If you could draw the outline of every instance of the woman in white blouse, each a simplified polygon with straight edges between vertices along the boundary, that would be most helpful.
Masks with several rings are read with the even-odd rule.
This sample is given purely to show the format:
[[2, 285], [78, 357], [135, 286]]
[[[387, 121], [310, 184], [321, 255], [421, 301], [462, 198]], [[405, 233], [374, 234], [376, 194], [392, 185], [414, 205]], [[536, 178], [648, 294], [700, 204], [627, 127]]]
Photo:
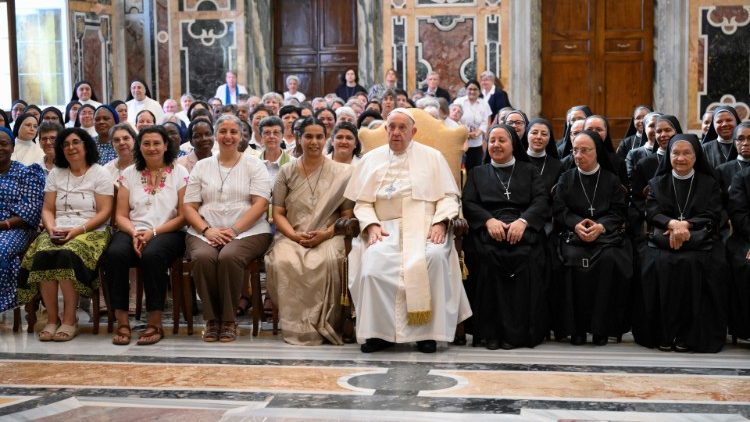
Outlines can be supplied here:
[[[106, 225], [110, 218], [113, 199], [113, 188], [108, 171], [97, 163], [98, 155], [95, 140], [82, 128], [67, 128], [56, 138], [55, 155], [55, 167], [49, 174], [46, 181], [42, 220], [45, 230], [34, 241], [26, 252], [19, 275], [19, 299], [26, 303], [39, 291], [48, 314], [48, 323], [39, 334], [40, 341], [69, 341], [77, 335], [77, 324], [76, 311], [79, 294], [91, 297], [92, 289], [98, 287], [97, 264], [110, 239], [110, 233]], [[61, 322], [58, 307], [58, 285], [62, 293], [64, 305]]]
[[38, 121], [31, 113], [24, 113], [17, 118], [13, 130], [16, 141], [14, 150], [11, 156], [11, 160], [18, 161], [27, 166], [33, 164], [42, 164], [44, 160], [44, 152], [36, 141], [38, 126]]
[[492, 112], [488, 104], [480, 98], [481, 89], [478, 81], [474, 80], [469, 80], [465, 85], [467, 96], [456, 99], [453, 103], [461, 105], [463, 112], [460, 122], [469, 129], [468, 140], [468, 149], [466, 153], [465, 165], [467, 173], [474, 167], [481, 164], [485, 149], [484, 144], [484, 133], [486, 132]]
[[203, 318], [207, 321], [203, 339], [208, 342], [219, 341], [226, 342], [235, 341], [237, 334], [235, 312], [241, 295], [245, 268], [248, 263], [264, 254], [271, 241], [270, 226], [265, 217], [270, 196], [271, 186], [270, 178], [265, 167], [257, 158], [245, 156], [236, 149], [241, 139], [241, 122], [235, 115], [221, 115], [215, 123], [215, 139], [219, 146], [219, 154], [198, 161], [192, 170], [185, 195], [183, 212], [190, 227], [186, 241], [188, 256], [193, 260], [193, 276], [203, 303]]
[[129, 267], [137, 265], [142, 273], [148, 315], [147, 328], [139, 337], [137, 345], [149, 345], [157, 343], [164, 337], [162, 321], [167, 286], [169, 281], [167, 271], [173, 261], [183, 256], [185, 247], [183, 227], [185, 222], [181, 212], [188, 176], [187, 170], [175, 162], [176, 157], [175, 150], [171, 148], [166, 130], [159, 126], [142, 128], [138, 135], [134, 152], [134, 164], [126, 169], [120, 179], [117, 201], [116, 222], [119, 230], [114, 236], [106, 252], [105, 271], [110, 297], [110, 305], [114, 308], [118, 326], [112, 341], [117, 345], [128, 345], [131, 339], [131, 331], [128, 318], [129, 296]]
[[159, 121], [163, 114], [162, 106], [156, 101], [152, 99], [150, 91], [144, 82], [140, 80], [135, 80], [131, 82], [130, 89], [130, 94], [127, 99], [128, 117], [128, 121], [135, 126], [136, 121], [136, 117], [141, 110], [149, 110], [154, 116], [154, 121]]
[[111, 139], [112, 146], [117, 154], [117, 158], [111, 160], [105, 164], [105, 168], [108, 170], [112, 177], [112, 182], [119, 188], [118, 182], [123, 174], [124, 170], [133, 163], [133, 153], [135, 146], [135, 139], [137, 135], [130, 124], [126, 122], [117, 124], [110, 129], [109, 139]]

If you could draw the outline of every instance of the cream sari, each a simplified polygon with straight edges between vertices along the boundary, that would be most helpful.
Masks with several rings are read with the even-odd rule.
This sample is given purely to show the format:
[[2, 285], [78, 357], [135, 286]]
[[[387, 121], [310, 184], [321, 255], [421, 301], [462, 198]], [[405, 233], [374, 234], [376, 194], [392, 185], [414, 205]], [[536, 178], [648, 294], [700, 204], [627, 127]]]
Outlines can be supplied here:
[[[268, 290], [274, 303], [278, 306], [283, 337], [286, 342], [299, 345], [320, 345], [325, 340], [333, 344], [343, 344], [341, 337], [342, 316], [340, 303], [341, 285], [340, 264], [344, 256], [344, 241], [342, 236], [336, 236], [312, 248], [304, 247], [277, 232], [272, 245], [265, 258]], [[273, 205], [285, 207], [286, 217], [295, 231], [310, 231], [328, 227], [339, 218], [341, 209], [353, 208], [353, 202], [344, 199], [343, 194], [351, 174], [351, 167], [327, 159], [317, 172], [310, 175], [309, 184], [294, 162], [282, 167], [275, 183], [272, 199]]]

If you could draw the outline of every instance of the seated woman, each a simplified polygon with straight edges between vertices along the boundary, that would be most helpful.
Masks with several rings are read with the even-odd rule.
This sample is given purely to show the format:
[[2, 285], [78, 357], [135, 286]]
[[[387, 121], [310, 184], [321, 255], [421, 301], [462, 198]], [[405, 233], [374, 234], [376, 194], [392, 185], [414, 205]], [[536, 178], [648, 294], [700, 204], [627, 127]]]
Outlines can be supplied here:
[[71, 101], [66, 105], [66, 109], [64, 117], [64, 127], [69, 128], [74, 126], [77, 119], [77, 115], [82, 105], [79, 101]]
[[188, 172], [184, 167], [174, 164], [176, 150], [171, 147], [164, 127], [152, 126], [139, 131], [134, 152], [134, 165], [127, 168], [120, 179], [117, 202], [116, 220], [119, 231], [115, 233], [106, 252], [105, 269], [110, 298], [110, 305], [114, 308], [118, 326], [112, 341], [116, 345], [130, 344], [131, 334], [128, 317], [129, 295], [129, 268], [136, 265], [141, 269], [148, 315], [147, 329], [140, 335], [137, 345], [155, 344], [163, 338], [162, 316], [168, 281], [167, 271], [174, 260], [183, 256], [185, 248], [185, 233], [181, 230], [185, 223], [181, 210], [188, 176]]
[[213, 133], [213, 128], [207, 120], [198, 119], [190, 123], [187, 129], [187, 138], [192, 147], [191, 153], [178, 158], [177, 162], [191, 172], [197, 162], [212, 155], [212, 149], [214, 144]]
[[[750, 338], [750, 171], [746, 167], [733, 176], [729, 190], [728, 212], [732, 223], [733, 233], [727, 242], [728, 257], [731, 270], [733, 274], [730, 295], [730, 307], [731, 311], [730, 324], [730, 335], [745, 339]], [[734, 139], [739, 152], [738, 157], [742, 157], [750, 145], [750, 122], [743, 122], [735, 128]]]
[[74, 127], [79, 127], [87, 131], [88, 134], [92, 137], [96, 137], [97, 133], [95, 128], [94, 117], [96, 108], [93, 106], [88, 104], [84, 104], [78, 111]]
[[141, 110], [136, 116], [135, 125], [136, 131], [140, 131], [143, 128], [155, 125], [156, 123], [156, 118], [154, 114], [149, 110]]
[[185, 195], [183, 213], [190, 227], [186, 241], [187, 252], [193, 263], [193, 277], [203, 304], [203, 317], [206, 322], [203, 340], [209, 342], [219, 341], [226, 342], [234, 341], [237, 336], [235, 310], [240, 299], [247, 264], [265, 253], [271, 241], [270, 226], [265, 217], [268, 208], [271, 186], [270, 179], [264, 165], [257, 158], [244, 156], [237, 149], [241, 136], [240, 119], [233, 115], [222, 115], [217, 120], [215, 126], [216, 141], [219, 145], [219, 154], [197, 162], [191, 173]]
[[558, 151], [555, 142], [551, 123], [547, 120], [542, 118], [536, 118], [529, 122], [525, 136], [528, 142], [528, 148], [526, 152], [529, 158], [530, 162], [536, 166], [542, 178], [547, 193], [550, 193], [553, 187], [557, 182], [559, 177], [562, 172], [562, 165], [558, 157]]
[[[56, 138], [55, 167], [49, 174], [46, 181], [42, 220], [45, 230], [34, 240], [24, 257], [19, 275], [19, 299], [24, 303], [30, 301], [39, 290], [48, 314], [48, 323], [39, 334], [40, 341], [69, 341], [77, 335], [76, 308], [79, 294], [90, 297], [93, 289], [98, 287], [97, 264], [111, 237], [107, 225], [112, 211], [113, 189], [109, 173], [103, 166], [97, 164], [98, 156], [95, 140], [82, 128], [67, 128]], [[64, 304], [61, 325], [58, 311], [58, 285], [62, 293]]]
[[572, 151], [575, 167], [562, 174], [554, 192], [553, 215], [558, 227], [557, 248], [562, 267], [560, 276], [552, 279], [560, 293], [558, 314], [552, 316], [553, 326], [557, 339], [571, 335], [571, 345], [585, 345], [587, 333], [592, 333], [594, 345], [606, 345], [610, 336], [619, 337], [628, 330], [627, 314], [633, 261], [631, 244], [624, 234], [627, 211], [626, 191], [615, 172], [601, 138], [596, 132], [585, 130], [573, 138]]
[[113, 126], [110, 130], [110, 137], [112, 146], [116, 153], [117, 157], [106, 163], [104, 167], [108, 170], [112, 177], [112, 182], [119, 188], [119, 181], [125, 169], [133, 163], [133, 153], [135, 146], [135, 139], [137, 135], [129, 123], [125, 122]]
[[94, 117], [95, 129], [97, 134], [94, 138], [97, 143], [97, 146], [100, 157], [99, 164], [105, 165], [117, 157], [110, 136], [111, 129], [117, 124], [119, 124], [119, 115], [116, 110], [108, 105], [101, 105], [96, 109]]
[[39, 165], [26, 166], [10, 158], [13, 151], [15, 139], [12, 132], [8, 128], [0, 127], [0, 263], [0, 313], [13, 308], [17, 305], [16, 296], [17, 278], [21, 262], [20, 258], [40, 220], [43, 197], [44, 179], [44, 172]]
[[339, 122], [334, 128], [331, 137], [332, 141], [328, 149], [326, 157], [340, 163], [349, 164], [354, 164], [359, 160], [362, 147], [361, 142], [359, 141], [357, 128], [354, 124], [347, 122]]
[[265, 258], [268, 275], [268, 288], [272, 299], [278, 306], [284, 340], [288, 343], [302, 345], [318, 345], [326, 341], [333, 344], [342, 344], [341, 331], [342, 316], [340, 307], [341, 287], [339, 264], [344, 257], [344, 245], [342, 237], [334, 237], [334, 224], [339, 217], [352, 217], [354, 204], [342, 197], [351, 173], [351, 166], [329, 160], [322, 154], [325, 141], [325, 129], [321, 122], [313, 118], [305, 118], [301, 124], [301, 143], [303, 154], [296, 162], [283, 166], [277, 177], [273, 193], [273, 218], [277, 232], [272, 248]]
[[41, 119], [40, 124], [45, 122], [57, 124], [61, 126], [63, 125], [63, 117], [62, 113], [57, 107], [51, 106], [42, 110]]
[[488, 150], [491, 162], [474, 168], [468, 176], [463, 195], [463, 210], [471, 228], [467, 241], [473, 244], [471, 248], [474, 254], [469, 271], [476, 273], [472, 308], [474, 312], [474, 333], [486, 340], [486, 347], [491, 350], [521, 347], [534, 347], [543, 341], [546, 334], [547, 286], [546, 259], [540, 233], [550, 216], [549, 195], [535, 165], [530, 164], [514, 128], [504, 125], [496, 125], [489, 129]]
[[649, 183], [649, 191], [646, 201], [646, 220], [653, 231], [649, 234], [648, 247], [644, 248], [641, 258], [641, 294], [635, 298], [638, 319], [634, 320], [633, 333], [636, 342], [647, 347], [658, 347], [661, 351], [696, 352], [719, 352], [726, 339], [727, 319], [725, 307], [727, 268], [724, 247], [718, 236], [718, 224], [722, 212], [721, 191], [697, 137], [690, 134], [677, 134], [669, 141], [666, 158], [660, 165], [656, 175]]

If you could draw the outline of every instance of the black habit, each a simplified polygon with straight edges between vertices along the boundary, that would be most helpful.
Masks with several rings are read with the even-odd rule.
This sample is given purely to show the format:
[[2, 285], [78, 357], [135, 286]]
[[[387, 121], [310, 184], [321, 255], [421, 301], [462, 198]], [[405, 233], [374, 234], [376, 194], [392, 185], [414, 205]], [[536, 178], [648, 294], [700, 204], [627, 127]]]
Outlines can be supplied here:
[[711, 167], [715, 169], [722, 164], [737, 158], [737, 152], [734, 143], [721, 143], [716, 139], [703, 144], [704, 155]]
[[734, 176], [729, 191], [728, 211], [732, 222], [733, 232], [727, 243], [728, 258], [733, 277], [730, 286], [730, 305], [729, 332], [734, 336], [745, 339], [750, 338], [750, 261], [746, 258], [750, 247], [750, 170], [745, 169]]

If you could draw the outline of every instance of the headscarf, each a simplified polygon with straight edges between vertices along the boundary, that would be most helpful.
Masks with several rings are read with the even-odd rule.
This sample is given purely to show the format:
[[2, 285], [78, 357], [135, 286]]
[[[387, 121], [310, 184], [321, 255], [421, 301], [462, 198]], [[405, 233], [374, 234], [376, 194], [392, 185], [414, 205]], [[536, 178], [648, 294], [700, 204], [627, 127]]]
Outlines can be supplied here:
[[96, 112], [97, 111], [95, 107], [89, 104], [84, 104], [79, 108], [74, 125], [74, 127], [81, 127], [80, 118], [81, 111], [85, 108], [91, 108], [94, 112], [94, 116]]
[[[626, 138], [637, 134], [637, 129], [635, 123], [635, 117], [633, 117], [643, 109], [647, 110], [649, 113], [653, 111], [649, 106], [643, 105], [637, 105], [634, 109], [628, 128], [623, 138]], [[641, 139], [645, 139], [642, 138], [643, 132], [641, 132]]]
[[[35, 116], [29, 113], [23, 113], [17, 118], [15, 126], [14, 124], [13, 133], [15, 138], [18, 138], [18, 135], [20, 128], [25, 120], [29, 118], [34, 118], [32, 119], [37, 120], [37, 123], [39, 123]], [[36, 134], [32, 140], [33, 142], [36, 137]]]
[[671, 164], [671, 159], [669, 159], [673, 146], [678, 142], [685, 141], [690, 143], [694, 151], [696, 158], [693, 169], [698, 173], [702, 173], [715, 178], [714, 171], [706, 159], [704, 153], [701, 143], [697, 135], [691, 134], [684, 134], [680, 133], [671, 138], [668, 145], [666, 155], [667, 159], [662, 159], [657, 171], [656, 176], [671, 174], [673, 168]]
[[[489, 143], [489, 137], [493, 130], [498, 129], [506, 131], [510, 135], [513, 151], [513, 156], [517, 161], [530, 162], [529, 158], [526, 152], [527, 148], [523, 146], [520, 139], [514, 129], [510, 126], [503, 124], [495, 124], [488, 129], [487, 134], [487, 140]], [[490, 163], [491, 159], [489, 152], [489, 147], [488, 147], [483, 161], [484, 165]]]
[[95, 109], [94, 113], [95, 113], [101, 109], [105, 109], [110, 112], [113, 116], [115, 124], [115, 125], [120, 123], [119, 115], [115, 109], [115, 108], [110, 105], [104, 104], [102, 104]]
[[[19, 104], [19, 103], [24, 105], [24, 108], [28, 106], [28, 103], [25, 101], [21, 99], [17, 99], [13, 101], [12, 100], [11, 110], [11, 112], [15, 105]], [[11, 118], [10, 122], [12, 123], [13, 122], [12, 115], [12, 111], [11, 114]]]
[[71, 102], [76, 101], [80, 101], [77, 92], [78, 87], [84, 84], [88, 85], [90, 87], [91, 93], [90, 100], [92, 100], [98, 102], [98, 99], [95, 93], [95, 91], [93, 85], [89, 82], [85, 80], [82, 80], [75, 84], [71, 98]]
[[10, 129], [6, 127], [0, 126], [0, 132], [2, 132], [8, 135], [10, 139], [12, 144], [15, 145], [15, 137], [14, 133]]
[[[604, 142], [597, 132], [589, 130], [583, 130], [578, 136], [585, 134], [592, 139], [595, 146], [597, 157], [597, 162], [601, 168], [610, 172], [617, 177], [618, 172], [615, 168], [610, 159], [606, 146]], [[572, 148], [572, 144], [573, 140], [571, 140], [571, 150]], [[572, 163], [575, 163], [574, 159]]]
[[114, 100], [109, 104], [112, 108], [116, 110], [116, 108], [120, 105], [127, 105], [124, 101], [120, 100]]
[[[526, 114], [522, 111], [518, 109], [514, 109], [505, 114], [502, 124], [506, 124], [509, 115], [513, 114], [517, 114], [521, 115], [523, 119], [525, 124], [526, 129], [529, 125], [529, 120]], [[524, 134], [519, 138], [523, 147], [524, 154], [528, 146], [528, 142], [526, 136], [526, 130], [525, 128]], [[481, 93], [481, 87], [480, 90]]]
[[572, 112], [577, 111], [583, 111], [587, 118], [588, 117], [594, 114], [587, 105], [579, 105], [570, 108], [566, 113], [565, 117], [565, 121], [564, 132], [562, 140], [560, 143], [560, 148], [558, 148], [559, 157], [563, 158], [569, 155], [572, 148], [572, 141], [570, 138], [570, 124], [568, 121], [568, 117]]
[[13, 121], [9, 118], [8, 114], [6, 114], [4, 110], [0, 109], [0, 116], [1, 114], [4, 120], [4, 126], [0, 126], [0, 127], [4, 127], [10, 129], [10, 123]]
[[733, 115], [738, 125], [741, 121], [741, 120], [735, 108], [731, 106], [719, 106], [713, 110], [713, 116], [707, 132], [703, 138], [701, 143], [706, 143], [710, 141], [718, 138], [718, 134], [715, 128], [714, 121], [715, 117], [721, 112], [729, 112]]
[[38, 106], [34, 104], [31, 104], [25, 107], [23, 112], [24, 114], [30, 112], [28, 111], [33, 109], [40, 113], [40, 117], [41, 117], [42, 111]]
[[[198, 101], [195, 101], [188, 107], [187, 114], [188, 119], [191, 119], [192, 112], [195, 108], [197, 105], [201, 105], [212, 114], [212, 108], [209, 104], [204, 101], [196, 100]], [[269, 112], [269, 114], [273, 114], [271, 113]]]
[[549, 137], [549, 141], [545, 149], [547, 155], [553, 158], [559, 159], [558, 150], [556, 144], [552, 126], [550, 122], [543, 118], [536, 118], [527, 123], [525, 134], [524, 138], [527, 142], [526, 148], [528, 149], [528, 136], [530, 130], [533, 125], [537, 124], [541, 124], [545, 125], [548, 129]]
[[160, 126], [164, 126], [171, 125], [175, 126], [179, 134], [180, 138], [180, 142], [181, 144], [186, 142], [186, 131], [181, 125], [174, 122], [169, 121], [164, 123]]
[[[646, 146], [648, 139], [646, 133], [646, 129], [649, 123], [653, 120], [655, 121], [661, 114], [657, 112], [652, 111], [644, 116], [642, 123], [641, 138], [642, 142], [642, 146]], [[656, 141], [654, 143], [653, 150], [657, 149], [658, 145]]]
[[[611, 137], [611, 133], [610, 126], [608, 120], [605, 116], [601, 115], [592, 115], [586, 118], [587, 121], [590, 118], [597, 118], [603, 121], [607, 131], [607, 135], [602, 141], [606, 151], [611, 153], [615, 153], [615, 151]], [[585, 128], [585, 122], [584, 125]]]
[[132, 80], [128, 86], [128, 95], [125, 101], [129, 101], [134, 99], [134, 98], [131, 91], [130, 92], [130, 87], [134, 82], [138, 82], [142, 84], [144, 87], [145, 92], [145, 96], [149, 98], [153, 98], [152, 97], [150, 90], [148, 86], [142, 79], [137, 78]]
[[683, 132], [680, 124], [678, 119], [675, 116], [671, 115], [664, 114], [662, 115], [661, 115], [656, 118], [656, 123], [658, 124], [660, 122], [665, 121], [669, 123], [674, 129], [676, 132], [676, 134], [682, 134]]
[[44, 119], [44, 115], [48, 113], [48, 112], [52, 112], [56, 114], [59, 119], [61, 127], [63, 124], [64, 126], [64, 119], [62, 114], [59, 109], [53, 106], [52, 106], [45, 108], [41, 113], [41, 118], [42, 122]]
[[64, 119], [64, 124], [69, 123], [70, 119], [69, 115], [71, 110], [73, 106], [77, 104], [80, 106], [83, 105], [78, 101], [70, 101], [66, 106], [65, 114]]

